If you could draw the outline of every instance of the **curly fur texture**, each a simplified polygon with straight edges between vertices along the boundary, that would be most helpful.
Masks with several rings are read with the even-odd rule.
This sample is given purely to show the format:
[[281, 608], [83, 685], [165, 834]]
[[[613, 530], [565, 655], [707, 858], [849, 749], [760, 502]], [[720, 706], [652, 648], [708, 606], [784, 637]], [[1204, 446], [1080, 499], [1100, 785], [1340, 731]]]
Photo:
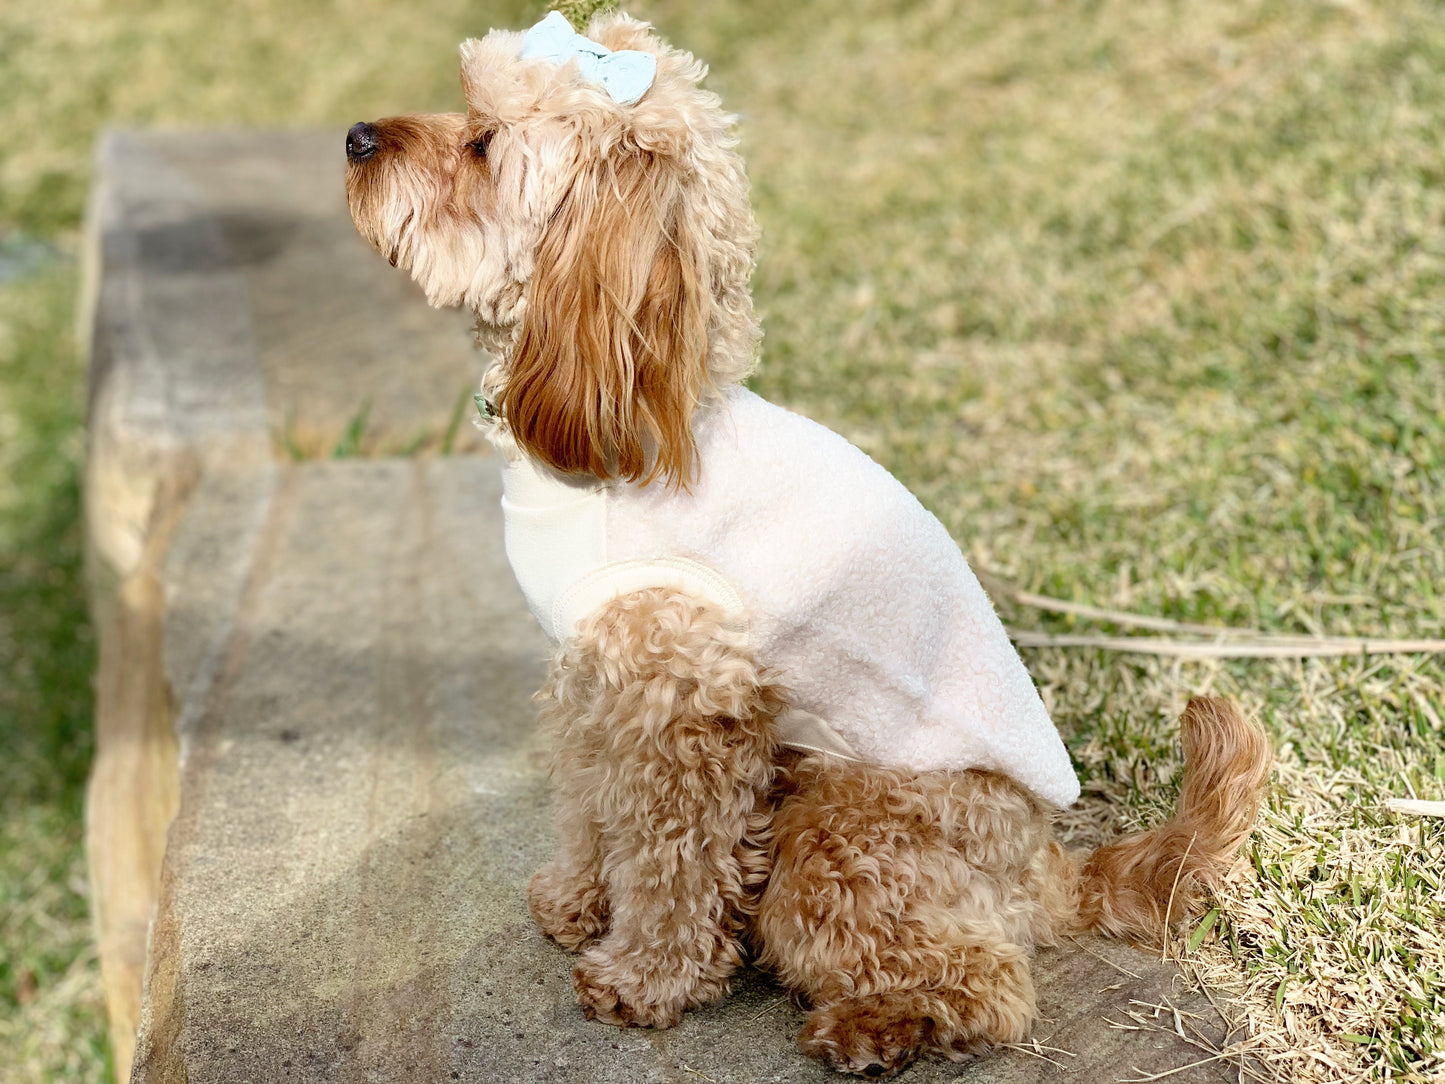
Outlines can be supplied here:
[[1085, 855], [1066, 852], [1053, 838], [1048, 815], [1027, 792], [1007, 778], [982, 771], [909, 773], [811, 756], [792, 769], [774, 820], [773, 867], [758, 917], [763, 962], [815, 1005], [799, 1041], [804, 1050], [840, 1070], [872, 1076], [891, 1074], [926, 1049], [954, 1058], [1026, 1036], [1036, 1013], [1027, 960], [1034, 948], [1091, 929], [1154, 943], [1194, 909], [1200, 892], [1226, 871], [1256, 817], [1271, 758], [1267, 738], [1226, 700], [1195, 697], [1180, 719], [1187, 766], [1180, 812], [1164, 825]]
[[543, 933], [583, 954], [573, 978], [586, 1013], [608, 1023], [666, 1027], [678, 1022], [684, 1010], [719, 998], [742, 958], [741, 937], [766, 877], [769, 834], [768, 792], [773, 782], [773, 721], [783, 697], [721, 616], [678, 592], [654, 589], [621, 598], [592, 617], [554, 660], [541, 717], [554, 736], [553, 776], [559, 841], [557, 855], [530, 882], [529, 907]]
[[[1046, 810], [1010, 778], [979, 771], [914, 773], [779, 751], [772, 732], [787, 693], [720, 613], [677, 591], [647, 590], [612, 601], [560, 646], [543, 697], [542, 719], [553, 737], [558, 851], [531, 882], [527, 901], [542, 932], [581, 955], [573, 977], [586, 1014], [611, 1024], [665, 1027], [724, 992], [749, 940], [762, 963], [813, 1004], [800, 1046], [837, 1069], [873, 1077], [892, 1073], [928, 1049], [953, 1057], [1025, 1037], [1036, 1013], [1028, 960], [1035, 947], [1086, 929], [1156, 941], [1229, 866], [1255, 818], [1271, 758], [1263, 732], [1222, 699], [1191, 700], [1181, 722], [1187, 769], [1179, 814], [1163, 826], [1085, 855], [1068, 853], [1053, 839]], [[488, 431], [500, 451], [591, 478], [686, 486], [694, 474], [692, 419], [698, 405], [751, 370], [759, 334], [747, 288], [756, 236], [730, 118], [699, 84], [704, 67], [625, 16], [598, 17], [586, 33], [611, 49], [647, 49], [659, 58], [655, 85], [634, 105], [620, 106], [566, 65], [519, 60], [520, 35], [497, 31], [461, 47], [467, 113], [394, 117], [369, 125], [368, 149], [349, 157], [346, 188], [356, 228], [390, 261], [409, 270], [435, 305], [465, 305], [476, 314], [479, 341], [499, 358], [483, 383], [500, 414]]]

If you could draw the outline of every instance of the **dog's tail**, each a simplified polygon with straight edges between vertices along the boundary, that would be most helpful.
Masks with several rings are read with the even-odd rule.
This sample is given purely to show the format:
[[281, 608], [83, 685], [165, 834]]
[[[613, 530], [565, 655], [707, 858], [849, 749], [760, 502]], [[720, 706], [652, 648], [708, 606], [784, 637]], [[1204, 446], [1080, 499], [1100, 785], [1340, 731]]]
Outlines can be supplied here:
[[1076, 921], [1082, 927], [1146, 942], [1160, 942], [1170, 926], [1191, 913], [1202, 890], [1218, 886], [1254, 825], [1271, 767], [1273, 750], [1261, 726], [1246, 719], [1233, 703], [1216, 696], [1190, 699], [1181, 717], [1181, 737], [1186, 767], [1177, 815], [1158, 827], [1097, 849], [1083, 860], [1079, 873]]

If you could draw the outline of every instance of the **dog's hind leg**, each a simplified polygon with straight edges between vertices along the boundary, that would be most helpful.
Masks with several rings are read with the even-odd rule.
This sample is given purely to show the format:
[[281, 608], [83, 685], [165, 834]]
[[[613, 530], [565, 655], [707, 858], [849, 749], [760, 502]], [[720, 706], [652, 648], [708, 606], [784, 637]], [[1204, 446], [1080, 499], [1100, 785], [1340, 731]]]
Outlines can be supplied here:
[[774, 824], [774, 868], [757, 917], [763, 962], [815, 1005], [798, 1040], [803, 1051], [839, 1070], [874, 1077], [893, 1074], [927, 1049], [953, 1057], [1027, 1036], [1036, 1008], [1028, 959], [1042, 910], [1030, 891], [1031, 873], [1049, 839], [1047, 818], [1022, 789], [1003, 777], [980, 772], [914, 774], [811, 756], [795, 768]]
[[[720, 996], [741, 958], [739, 937], [766, 876], [767, 795], [772, 781], [772, 720], [783, 701], [720, 615], [679, 592], [651, 589], [619, 598], [588, 620], [558, 658], [543, 715], [561, 729], [557, 766], [560, 792], [578, 805], [571, 823], [596, 834], [595, 868], [610, 926], [584, 953], [573, 975], [580, 1001], [589, 1016], [618, 1025], [671, 1026], [684, 1011]], [[550, 898], [551, 876], [545, 870], [538, 891]]]
[[1027, 953], [1017, 945], [954, 945], [941, 950], [937, 968], [910, 976], [921, 985], [846, 997], [817, 1006], [808, 1017], [799, 1036], [800, 1050], [837, 1070], [872, 1077], [891, 1076], [924, 1051], [934, 1050], [956, 1059], [1001, 1043], [1020, 1042], [1027, 1037], [1035, 1016], [1035, 1000]]

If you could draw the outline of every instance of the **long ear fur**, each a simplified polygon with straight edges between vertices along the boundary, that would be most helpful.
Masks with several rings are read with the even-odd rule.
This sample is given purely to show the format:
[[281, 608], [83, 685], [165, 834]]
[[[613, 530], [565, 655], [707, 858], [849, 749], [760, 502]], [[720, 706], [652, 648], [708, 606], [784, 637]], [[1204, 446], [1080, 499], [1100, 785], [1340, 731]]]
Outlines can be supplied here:
[[539, 246], [524, 315], [499, 406], [521, 449], [558, 470], [647, 483], [659, 479], [685, 488], [694, 478], [696, 450], [690, 420], [708, 379], [706, 364], [709, 287], [698, 249], [686, 232], [683, 184], [673, 161], [649, 151], [635, 150], [606, 156], [582, 172], [565, 197]]

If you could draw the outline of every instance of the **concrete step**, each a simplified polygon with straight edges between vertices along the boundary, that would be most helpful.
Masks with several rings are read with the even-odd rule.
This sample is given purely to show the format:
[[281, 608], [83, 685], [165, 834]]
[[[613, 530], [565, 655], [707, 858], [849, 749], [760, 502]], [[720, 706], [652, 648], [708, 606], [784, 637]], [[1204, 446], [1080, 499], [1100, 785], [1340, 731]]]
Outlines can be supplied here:
[[[139, 1084], [358, 1081], [823, 1081], [837, 1078], [795, 1050], [803, 1013], [769, 978], [746, 970], [728, 998], [665, 1032], [624, 1031], [585, 1021], [570, 989], [571, 956], [541, 938], [525, 911], [523, 885], [550, 850], [544, 757], [529, 703], [547, 651], [502, 555], [497, 468], [486, 454], [297, 460], [278, 432], [303, 423], [326, 448], [370, 401], [375, 446], [449, 424], [453, 403], [481, 369], [462, 320], [425, 310], [412, 286], [356, 242], [340, 199], [339, 134], [112, 135], [104, 145], [93, 229], [95, 323], [87, 503], [100, 653], [97, 761], [88, 823], [98, 922], [120, 1073]], [[1175, 968], [1117, 943], [1093, 941], [1039, 956], [1040, 1050], [1003, 1050], [967, 1067], [932, 1059], [908, 1071], [908, 1081], [1108, 1081], [1192, 1065], [1206, 1055], [1177, 1035], [1169, 1012], [1151, 1029], [1125, 1015], [1167, 999], [1216, 1040], [1222, 1031], [1207, 999], [1179, 991]], [[1231, 1079], [1218, 1062], [1175, 1072], [1180, 1083]]]

